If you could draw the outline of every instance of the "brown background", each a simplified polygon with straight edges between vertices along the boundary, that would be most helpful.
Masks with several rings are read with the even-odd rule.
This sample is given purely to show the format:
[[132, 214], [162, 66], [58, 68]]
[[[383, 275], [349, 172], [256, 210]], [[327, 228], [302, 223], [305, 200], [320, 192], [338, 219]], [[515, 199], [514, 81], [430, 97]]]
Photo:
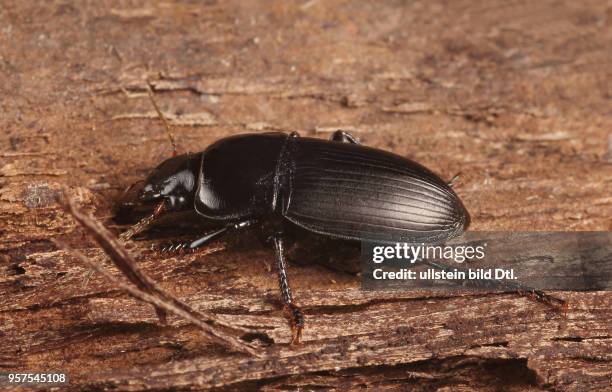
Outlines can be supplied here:
[[119, 192], [171, 153], [170, 145], [144, 90], [145, 80], [152, 80], [160, 106], [172, 121], [181, 151], [198, 151], [220, 137], [236, 133], [279, 130], [326, 138], [338, 127], [353, 132], [364, 143], [416, 159], [447, 178], [463, 173], [456, 188], [471, 213], [473, 230], [611, 230], [612, 202], [612, 3], [608, 1], [389, 1], [213, 2], [67, 2], [1, 1], [0, 14], [0, 370], [61, 370], [70, 373], [72, 389], [224, 388], [228, 389], [327, 388], [529, 390], [608, 389], [612, 370], [611, 298], [609, 293], [561, 293], [571, 304], [566, 318], [537, 303], [505, 293], [444, 298], [416, 293], [366, 293], [359, 291], [359, 277], [320, 266], [293, 265], [290, 272], [297, 297], [308, 317], [303, 347], [288, 347], [290, 334], [278, 302], [275, 276], [265, 270], [273, 254], [261, 245], [183, 256], [165, 255], [149, 250], [152, 240], [131, 245], [143, 269], [173, 293], [198, 308], [209, 309], [232, 323], [250, 328], [275, 342], [268, 357], [257, 361], [208, 344], [194, 328], [173, 317], [169, 326], [159, 326], [151, 309], [135, 302], [55, 248], [48, 239], [60, 235], [95, 259], [104, 257], [52, 200], [63, 183], [77, 191], [82, 205], [112, 228], [111, 207]]

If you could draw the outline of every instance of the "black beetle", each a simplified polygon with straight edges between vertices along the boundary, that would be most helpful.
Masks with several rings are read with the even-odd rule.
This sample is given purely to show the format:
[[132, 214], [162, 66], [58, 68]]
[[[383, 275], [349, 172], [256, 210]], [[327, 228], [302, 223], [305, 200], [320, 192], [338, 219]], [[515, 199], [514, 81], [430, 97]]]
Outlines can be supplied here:
[[450, 186], [433, 172], [418, 163], [388, 152], [360, 145], [353, 136], [343, 131], [336, 131], [330, 141], [282, 133], [244, 134], [221, 139], [202, 152], [176, 156], [163, 162], [138, 186], [132, 187], [120, 203], [120, 211], [146, 209], [155, 211], [123, 236], [128, 239], [136, 231], [141, 231], [160, 215], [188, 213], [199, 216], [215, 226], [215, 230], [184, 246], [191, 249], [204, 245], [228, 232], [265, 222], [274, 245], [282, 300], [290, 312], [294, 343], [299, 341], [304, 323], [302, 312], [294, 303], [288, 282], [284, 246], [284, 232], [288, 225], [296, 225], [311, 232], [337, 239], [378, 242], [442, 242], [461, 234], [469, 224], [469, 215], [460, 199]]

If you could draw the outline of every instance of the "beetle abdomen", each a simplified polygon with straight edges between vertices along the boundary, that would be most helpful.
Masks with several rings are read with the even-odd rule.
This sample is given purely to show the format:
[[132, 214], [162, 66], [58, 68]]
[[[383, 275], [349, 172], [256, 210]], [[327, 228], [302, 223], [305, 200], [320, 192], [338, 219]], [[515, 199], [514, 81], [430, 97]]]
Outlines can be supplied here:
[[300, 138], [293, 143], [294, 155], [290, 183], [290, 190], [284, 212], [285, 217], [294, 223], [312, 231], [338, 238], [389, 242], [404, 241], [409, 242], [432, 241], [442, 241], [460, 234], [469, 222], [469, 216], [457, 195], [443, 180], [426, 168], [405, 158], [383, 151], [355, 144], [332, 142], [308, 138]]

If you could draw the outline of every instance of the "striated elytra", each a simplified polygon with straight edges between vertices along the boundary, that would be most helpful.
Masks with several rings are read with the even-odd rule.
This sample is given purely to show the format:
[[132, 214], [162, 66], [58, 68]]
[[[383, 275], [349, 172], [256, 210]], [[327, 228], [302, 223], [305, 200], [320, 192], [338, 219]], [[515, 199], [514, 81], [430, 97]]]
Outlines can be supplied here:
[[[290, 316], [294, 342], [298, 343], [304, 323], [302, 313], [293, 300], [286, 273], [283, 234], [288, 225], [297, 225], [309, 231], [333, 238], [377, 242], [442, 242], [461, 234], [469, 225], [469, 214], [453, 189], [437, 175], [420, 164], [392, 153], [361, 145], [348, 132], [336, 131], [330, 140], [302, 137], [296, 134], [272, 133], [238, 135], [221, 139], [202, 152], [176, 156], [160, 164], [145, 181], [131, 188], [120, 203], [120, 212], [155, 210], [153, 218], [159, 215], [194, 214], [218, 228], [183, 246], [190, 248], [200, 247], [229, 232], [233, 232], [257, 224], [263, 224], [274, 244], [282, 297]], [[149, 215], [147, 224], [154, 220]]]

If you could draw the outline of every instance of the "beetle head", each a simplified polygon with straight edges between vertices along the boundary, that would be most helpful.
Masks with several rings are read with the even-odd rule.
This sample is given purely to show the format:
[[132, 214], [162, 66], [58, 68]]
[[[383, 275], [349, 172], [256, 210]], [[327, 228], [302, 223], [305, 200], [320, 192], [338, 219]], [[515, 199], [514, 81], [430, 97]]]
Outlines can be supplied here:
[[149, 214], [162, 203], [164, 212], [178, 212], [193, 209], [194, 196], [199, 170], [201, 156], [197, 154], [183, 154], [166, 160], [153, 170], [146, 179], [131, 186], [123, 196], [118, 205], [118, 217], [131, 220], [131, 218]]

